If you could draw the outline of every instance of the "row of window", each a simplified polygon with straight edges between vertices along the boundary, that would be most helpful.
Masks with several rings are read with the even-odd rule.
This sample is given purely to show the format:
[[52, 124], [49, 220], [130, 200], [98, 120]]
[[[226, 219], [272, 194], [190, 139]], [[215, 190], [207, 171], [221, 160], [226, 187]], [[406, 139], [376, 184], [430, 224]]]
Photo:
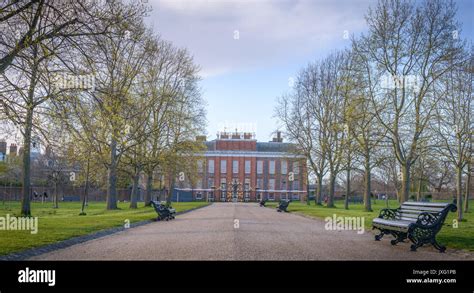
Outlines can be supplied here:
[[[296, 194], [290, 194], [292, 195], [286, 194], [280, 194], [277, 198], [281, 199], [285, 199], [300, 200], [300, 195]], [[214, 200], [214, 196], [211, 191], [206, 193], [206, 198], [211, 201]], [[267, 199], [271, 201], [275, 200], [275, 198], [276, 198], [274, 193], [268, 193]], [[203, 193], [200, 192], [196, 193], [195, 198], [197, 200], [202, 200], [203, 198]], [[250, 195], [251, 194], [247, 193], [243, 195], [246, 200], [250, 200]], [[260, 200], [262, 196], [263, 195], [259, 194], [257, 196], [257, 200]], [[221, 200], [224, 201], [226, 200], [226, 196], [221, 196]]]
[[[288, 170], [288, 162], [285, 160], [280, 161], [280, 166], [281, 174], [287, 174]], [[270, 160], [268, 164], [268, 170], [269, 174], [275, 174], [275, 169], [276, 161]], [[220, 160], [220, 173], [227, 173], [227, 160]], [[239, 173], [239, 160], [232, 160], [232, 173]], [[257, 160], [257, 174], [263, 174], [263, 166], [264, 160]], [[215, 169], [214, 168], [214, 160], [208, 160], [208, 173], [214, 174]], [[245, 174], [251, 174], [251, 161], [246, 159], [245, 164]], [[293, 162], [293, 174], [299, 174], [299, 166], [298, 162]], [[198, 164], [198, 171], [201, 172], [203, 171], [203, 161], [199, 159]]]
[[[264, 187], [264, 182], [262, 178], [257, 178], [256, 184], [255, 188], [259, 188], [261, 190], [299, 190], [300, 186], [299, 179], [292, 182], [285, 180], [281, 180], [279, 187], [275, 185], [277, 183], [275, 179], [269, 179], [266, 187]], [[227, 185], [226, 178], [221, 178], [220, 187], [223, 191], [227, 189]], [[250, 178], [245, 178], [243, 190], [250, 190]], [[207, 188], [211, 188], [214, 184], [214, 178], [208, 178], [208, 183]], [[197, 180], [195, 188], [199, 189], [203, 188], [201, 180]], [[237, 182], [237, 179], [232, 180]]]

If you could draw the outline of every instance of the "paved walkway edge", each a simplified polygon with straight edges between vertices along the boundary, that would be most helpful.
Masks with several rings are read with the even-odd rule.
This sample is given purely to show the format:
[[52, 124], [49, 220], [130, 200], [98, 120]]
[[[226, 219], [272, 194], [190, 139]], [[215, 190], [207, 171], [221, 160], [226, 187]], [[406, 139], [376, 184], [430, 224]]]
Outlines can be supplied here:
[[[25, 260], [31, 257], [54, 251], [55, 250], [65, 248], [70, 246], [106, 236], [127, 230], [136, 227], [144, 225], [155, 222], [155, 220], [145, 220], [140, 222], [131, 223], [129, 228], [125, 228], [122, 226], [102, 230], [89, 234], [75, 237], [53, 243], [12, 253], [6, 255], [0, 256], [0, 261], [6, 261], [13, 260], [17, 261], [21, 260]], [[209, 203], [209, 204], [193, 208], [185, 211], [177, 212], [176, 215], [180, 215], [202, 208], [207, 207], [213, 203]]]

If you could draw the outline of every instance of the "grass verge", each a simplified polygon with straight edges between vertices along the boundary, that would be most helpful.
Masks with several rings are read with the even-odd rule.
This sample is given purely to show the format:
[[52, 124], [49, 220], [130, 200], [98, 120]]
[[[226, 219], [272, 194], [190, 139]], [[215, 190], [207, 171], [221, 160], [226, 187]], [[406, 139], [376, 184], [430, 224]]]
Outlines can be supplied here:
[[[299, 202], [291, 202], [287, 211], [301, 214], [312, 217], [324, 219], [327, 217], [333, 217], [333, 214], [343, 217], [365, 217], [364, 224], [367, 231], [371, 231], [372, 219], [378, 216], [381, 209], [386, 208], [386, 202], [382, 200], [377, 200], [372, 203], [373, 212], [365, 212], [363, 204], [350, 204], [348, 210], [344, 210], [344, 204], [342, 200], [335, 201], [336, 208], [329, 208], [325, 206], [319, 206], [312, 202], [309, 206], [305, 203]], [[470, 251], [474, 251], [474, 213], [471, 208], [468, 213], [464, 213], [464, 220], [458, 223], [458, 228], [453, 227], [456, 217], [456, 213], [449, 213], [444, 225], [437, 236], [438, 241], [449, 248], [464, 249]], [[395, 200], [391, 200], [387, 203], [389, 208], [399, 208], [399, 203]], [[267, 207], [277, 207], [277, 202], [267, 202]], [[474, 200], [470, 200], [469, 205], [472, 208]]]
[[[61, 202], [58, 209], [53, 209], [50, 202], [44, 203], [32, 202], [32, 215], [38, 217], [38, 230], [37, 234], [31, 234], [31, 231], [5, 230], [0, 230], [0, 255], [3, 255], [68, 239], [73, 237], [80, 236], [106, 229], [125, 225], [127, 222], [132, 223], [156, 218], [156, 211], [151, 207], [144, 207], [143, 203], [139, 203], [139, 208], [135, 209], [129, 209], [129, 203], [118, 203], [118, 209], [109, 211], [105, 209], [105, 202], [89, 202], [88, 207], [86, 209], [86, 215], [80, 216], [81, 203], [77, 202]], [[11, 216], [20, 216], [20, 202], [6, 202], [0, 204], [0, 217], [6, 217], [7, 213]], [[181, 212], [206, 205], [209, 203], [203, 202], [182, 202], [171, 204], [176, 211]]]

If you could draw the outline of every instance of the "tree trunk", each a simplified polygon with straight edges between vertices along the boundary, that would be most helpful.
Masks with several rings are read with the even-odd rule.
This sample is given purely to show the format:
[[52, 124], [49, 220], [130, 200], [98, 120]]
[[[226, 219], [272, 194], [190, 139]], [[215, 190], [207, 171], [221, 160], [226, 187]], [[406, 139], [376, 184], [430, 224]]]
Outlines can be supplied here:
[[324, 177], [320, 174], [318, 174], [317, 177], [317, 184], [315, 198], [315, 204], [318, 205], [322, 205], [322, 177]]
[[[365, 188], [364, 193], [364, 208], [366, 212], [370, 212], [372, 211], [371, 204], [371, 174], [370, 161], [370, 157], [366, 156], [364, 167], [365, 170], [364, 177]], [[387, 196], [388, 198], [388, 193]]]
[[472, 172], [470, 163], [468, 163], [467, 166], [467, 172], [468, 172], [466, 180], [466, 186], [464, 204], [464, 212], [467, 213], [469, 208], [470, 189], [471, 181], [471, 172]]
[[137, 169], [133, 177], [133, 183], [131, 193], [130, 204], [130, 208], [135, 209], [137, 208], [138, 188], [139, 188], [138, 183], [139, 185], [139, 170]]
[[169, 207], [171, 205], [171, 201], [172, 199], [173, 193], [175, 186], [175, 173], [173, 172], [170, 177], [170, 186], [169, 191], [167, 195], [166, 202]]
[[57, 180], [59, 180], [60, 173], [59, 175], [59, 173], [55, 175], [58, 176], [55, 180], [54, 185], [54, 201], [53, 208], [57, 208], [56, 209], [59, 207], [58, 204], [58, 184]]
[[85, 206], [87, 201], [89, 189], [89, 181], [90, 163], [90, 152], [87, 161], [85, 179], [85, 190], [83, 199], [82, 204], [81, 211], [80, 215], [85, 215]]
[[461, 221], [463, 218], [462, 199], [463, 201], [462, 194], [462, 168], [458, 166], [456, 166], [457, 175], [456, 176], [457, 188], [456, 194], [457, 194], [456, 198], [457, 202], [457, 217], [458, 221]]
[[335, 207], [334, 202], [335, 185], [336, 177], [336, 173], [335, 175], [332, 171], [330, 175], [329, 191], [329, 195], [328, 200], [327, 207]]
[[350, 180], [351, 172], [350, 168], [347, 168], [346, 173], [346, 195], [344, 203], [344, 207], [347, 211], [349, 208], [349, 197], [351, 193], [351, 182]]
[[31, 165], [30, 155], [31, 143], [32, 126], [33, 114], [33, 108], [30, 104], [27, 108], [27, 112], [25, 124], [25, 129], [23, 141], [23, 182], [22, 191], [21, 216], [31, 216], [30, 197], [30, 187]]
[[420, 175], [418, 182], [417, 197], [417, 201], [421, 201], [422, 195], [421, 197], [422, 183], [423, 177], [422, 179], [423, 174], [421, 170], [420, 171], [419, 177]]
[[406, 201], [408, 201], [409, 197], [410, 183], [410, 167], [409, 163], [401, 166], [402, 176], [401, 190], [399, 198], [400, 203], [402, 203]]
[[110, 210], [117, 209], [117, 193], [116, 189], [117, 175], [117, 158], [116, 154], [117, 150], [116, 151], [117, 144], [116, 140], [112, 137], [111, 145], [111, 149], [110, 153], [111, 161], [108, 171], [108, 179], [107, 202], [107, 210]]
[[151, 204], [150, 202], [152, 197], [151, 194], [152, 194], [153, 182], [153, 173], [151, 170], [149, 173], [148, 171], [147, 182], [147, 186], [144, 200], [145, 204], [145, 206], [150, 206]]

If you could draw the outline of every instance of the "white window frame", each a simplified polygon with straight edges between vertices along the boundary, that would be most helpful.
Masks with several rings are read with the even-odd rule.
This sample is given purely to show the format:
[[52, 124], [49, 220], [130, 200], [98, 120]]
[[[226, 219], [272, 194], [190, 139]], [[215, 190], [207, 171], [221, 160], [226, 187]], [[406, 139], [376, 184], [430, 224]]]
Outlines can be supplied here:
[[288, 162], [286, 160], [282, 160], [281, 163], [281, 174], [287, 174], [288, 170]]
[[220, 163], [220, 173], [222, 174], [226, 174], [227, 172], [227, 160], [221, 160]]
[[251, 172], [251, 162], [250, 160], [246, 160], [245, 163], [245, 174], [250, 174]]
[[275, 160], [270, 160], [269, 163], [269, 174], [274, 175], [275, 173]]
[[275, 190], [275, 180], [274, 178], [270, 178], [268, 181], [268, 190]]
[[239, 161], [237, 160], [233, 160], [232, 163], [232, 168], [233, 174], [235, 174], [239, 173]]
[[263, 174], [263, 170], [264, 168], [263, 164], [263, 160], [258, 160], [257, 163], [257, 174]]
[[215, 170], [215, 161], [212, 159], [208, 161], [208, 173], [213, 174], [214, 174]]
[[294, 162], [293, 163], [293, 173], [295, 174], [299, 174], [299, 163], [300, 162], [296, 161]]

